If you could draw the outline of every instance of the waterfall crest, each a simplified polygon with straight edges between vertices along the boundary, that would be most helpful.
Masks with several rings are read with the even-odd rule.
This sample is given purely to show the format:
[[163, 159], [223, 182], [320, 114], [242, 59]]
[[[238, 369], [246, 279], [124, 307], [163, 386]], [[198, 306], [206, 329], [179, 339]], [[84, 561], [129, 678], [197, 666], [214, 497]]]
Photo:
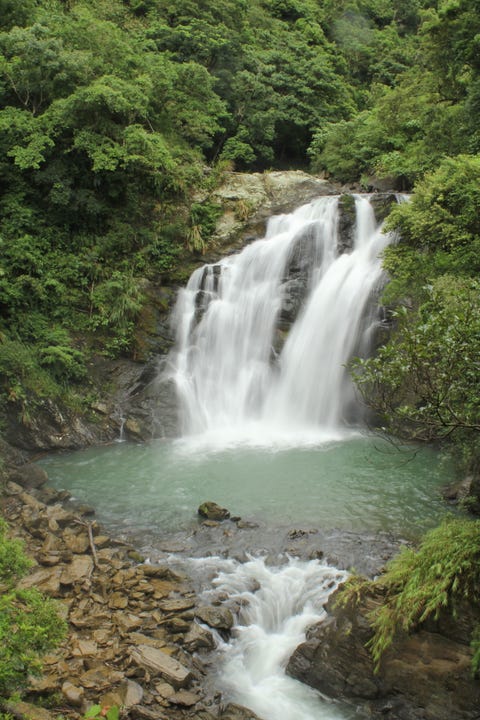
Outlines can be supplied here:
[[350, 252], [338, 253], [339, 197], [325, 197], [316, 200], [290, 214], [270, 218], [265, 238], [256, 241], [237, 254], [196, 270], [179, 296], [174, 316], [177, 333], [176, 349], [172, 361], [183, 417], [183, 434], [224, 433], [228, 428], [239, 439], [320, 430], [335, 433], [357, 417], [352, 386], [344, 366], [354, 354], [365, 352], [372, 326], [377, 323], [376, 304], [372, 299], [381, 282], [382, 272], [379, 255], [389, 240], [375, 221], [374, 212], [368, 196], [355, 196], [355, 232]]

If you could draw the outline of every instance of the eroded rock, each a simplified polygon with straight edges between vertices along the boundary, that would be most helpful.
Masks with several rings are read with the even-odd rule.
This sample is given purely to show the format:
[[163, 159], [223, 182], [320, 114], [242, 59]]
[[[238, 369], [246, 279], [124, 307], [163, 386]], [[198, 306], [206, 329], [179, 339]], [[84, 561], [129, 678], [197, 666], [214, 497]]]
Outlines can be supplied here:
[[130, 655], [133, 661], [138, 665], [146, 668], [155, 674], [162, 677], [175, 688], [182, 688], [189, 685], [193, 677], [191, 672], [179, 662], [161, 650], [145, 645], [139, 645], [131, 648]]
[[230, 630], [234, 624], [234, 618], [232, 613], [228, 608], [213, 606], [204, 606], [197, 609], [195, 612], [196, 617], [212, 628], [222, 630]]

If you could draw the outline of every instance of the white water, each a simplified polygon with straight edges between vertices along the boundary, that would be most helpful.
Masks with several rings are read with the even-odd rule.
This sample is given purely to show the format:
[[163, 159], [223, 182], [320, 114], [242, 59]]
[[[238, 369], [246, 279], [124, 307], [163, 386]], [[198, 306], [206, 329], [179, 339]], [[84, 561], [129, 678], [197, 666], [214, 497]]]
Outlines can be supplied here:
[[[341, 437], [345, 430], [345, 414], [351, 414], [354, 403], [353, 390], [345, 366], [353, 354], [366, 346], [374, 318], [368, 312], [369, 301], [382, 276], [379, 254], [389, 240], [376, 225], [369, 198], [358, 196], [356, 200], [356, 234], [352, 253], [337, 255], [338, 197], [320, 198], [289, 215], [274, 217], [269, 222], [266, 237], [246, 247], [241, 253], [225, 258], [216, 265], [198, 269], [180, 294], [174, 319], [177, 330], [177, 351], [172, 361], [183, 414], [183, 433], [224, 446], [232, 442], [264, 445], [281, 444], [298, 445]], [[274, 357], [275, 334], [285, 292], [286, 270], [297, 243], [307, 235], [310, 244], [308, 290], [304, 305], [291, 330], [279, 357]]]
[[241, 565], [233, 560], [221, 561], [217, 557], [194, 562], [205, 572], [210, 564], [221, 569], [215, 581], [216, 590], [206, 594], [207, 602], [210, 594], [225, 593], [242, 607], [230, 642], [221, 644], [221, 666], [217, 683], [229, 700], [245, 705], [265, 720], [340, 720], [353, 716], [343, 708], [330, 702], [316, 691], [285, 675], [284, 669], [293, 651], [305, 638], [305, 630], [326, 616], [322, 607], [331, 592], [346, 577], [346, 573], [321, 564], [317, 560], [306, 562], [292, 559], [280, 567], [267, 567], [262, 559], [253, 559]]
[[[380, 253], [390, 239], [377, 227], [368, 197], [355, 197], [356, 229], [352, 251], [338, 255], [338, 197], [321, 198], [288, 215], [271, 218], [265, 237], [215, 265], [197, 270], [179, 296], [174, 319], [177, 329], [176, 353], [172, 359], [183, 415], [183, 430], [195, 448], [210, 445], [220, 448], [232, 444], [301, 446], [341, 438], [355, 406], [353, 390], [345, 365], [355, 353], [365, 352], [376, 317], [370, 301], [382, 278]], [[348, 717], [346, 712], [311, 689], [286, 676], [284, 670], [292, 651], [304, 640], [306, 628], [324, 617], [323, 602], [345, 574], [314, 562], [291, 561], [277, 568], [266, 567], [258, 558], [242, 565], [226, 560], [215, 583], [218, 589], [243, 603], [232, 641], [223, 645], [223, 662], [217, 685], [228, 698], [252, 709], [264, 720], [335, 720]], [[309, 246], [303, 260], [304, 303], [278, 356], [275, 348], [279, 338], [277, 328], [289, 281], [288, 267], [300, 243]], [[200, 561], [205, 572], [208, 559]]]

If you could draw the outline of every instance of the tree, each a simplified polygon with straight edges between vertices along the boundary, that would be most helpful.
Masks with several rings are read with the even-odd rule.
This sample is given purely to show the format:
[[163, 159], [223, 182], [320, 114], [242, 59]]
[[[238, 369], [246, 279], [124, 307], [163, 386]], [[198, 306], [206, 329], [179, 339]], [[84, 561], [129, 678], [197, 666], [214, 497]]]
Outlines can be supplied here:
[[459, 451], [466, 463], [476, 467], [480, 453], [480, 394], [478, 381], [480, 366], [480, 285], [478, 281], [480, 240], [480, 226], [478, 216], [480, 169], [480, 158], [460, 157], [443, 161], [437, 171], [428, 175], [418, 185], [411, 202], [395, 207], [387, 226], [400, 234], [401, 241], [387, 249], [384, 263], [392, 278], [384, 300], [394, 307], [394, 329], [388, 342], [379, 349], [375, 357], [354, 362], [354, 375], [362, 394], [390, 431], [410, 439], [429, 441], [447, 441]]

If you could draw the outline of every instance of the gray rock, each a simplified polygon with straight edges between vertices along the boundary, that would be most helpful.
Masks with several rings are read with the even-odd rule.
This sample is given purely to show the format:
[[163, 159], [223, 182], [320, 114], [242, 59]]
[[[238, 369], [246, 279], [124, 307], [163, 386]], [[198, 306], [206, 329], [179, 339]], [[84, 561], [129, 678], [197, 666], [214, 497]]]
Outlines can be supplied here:
[[232, 613], [227, 607], [204, 606], [199, 608], [195, 611], [196, 617], [212, 628], [222, 630], [230, 630], [234, 624], [234, 618]]
[[130, 655], [133, 661], [138, 665], [144, 667], [163, 678], [176, 689], [188, 686], [192, 679], [192, 674], [188, 669], [176, 660], [159, 649], [145, 645], [139, 645], [130, 649]]
[[397, 204], [397, 197], [395, 193], [391, 192], [374, 193], [370, 199], [371, 204], [374, 210], [376, 219], [378, 223], [383, 222], [390, 212], [393, 206]]
[[48, 476], [44, 469], [33, 463], [28, 463], [10, 472], [9, 476], [12, 481], [25, 488], [39, 488], [46, 484], [48, 480]]
[[[424, 626], [411, 635], [400, 635], [385, 654], [378, 673], [374, 673], [372, 660], [365, 646], [373, 635], [368, 619], [369, 615], [382, 601], [382, 595], [367, 596], [358, 607], [334, 607], [334, 594], [327, 603], [329, 614], [326, 620], [308, 630], [306, 641], [295, 650], [287, 666], [287, 673], [333, 698], [368, 704], [374, 716], [381, 716], [389, 705], [396, 709], [393, 717], [408, 720], [417, 716], [427, 720], [466, 720], [474, 717], [480, 703], [480, 688], [471, 675], [470, 667], [471, 655], [469, 641], [462, 643], [459, 635], [452, 637], [453, 629], [449, 628], [450, 638], [439, 620], [433, 627]], [[475, 617], [464, 608], [459, 615], [470, 617], [470, 630], [478, 618], [478, 608]]]
[[215, 646], [215, 642], [212, 633], [199, 625], [197, 622], [193, 622], [189, 631], [185, 636], [183, 640], [183, 645], [184, 649], [191, 653], [195, 652], [200, 649], [213, 650]]
[[349, 194], [343, 194], [339, 200], [338, 244], [337, 246], [339, 254], [352, 251], [355, 237], [356, 219], [355, 198]]

